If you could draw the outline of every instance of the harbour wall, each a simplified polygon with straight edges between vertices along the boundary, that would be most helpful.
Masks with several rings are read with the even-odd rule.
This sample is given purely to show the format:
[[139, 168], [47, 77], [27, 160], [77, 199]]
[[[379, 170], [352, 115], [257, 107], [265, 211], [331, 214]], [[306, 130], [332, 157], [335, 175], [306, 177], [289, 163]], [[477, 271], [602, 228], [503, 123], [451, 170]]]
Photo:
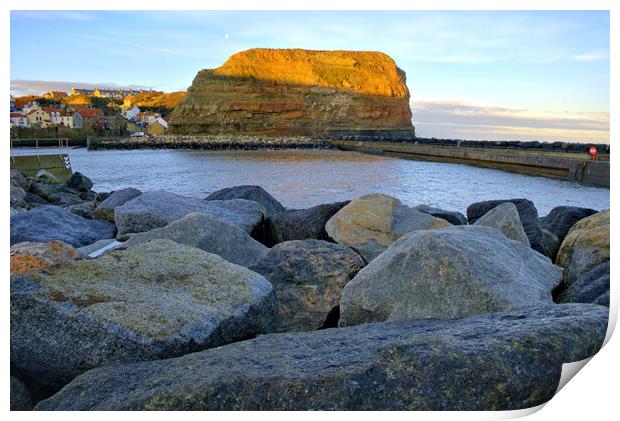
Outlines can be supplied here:
[[578, 153], [547, 152], [539, 150], [484, 149], [480, 148], [404, 143], [352, 141], [346, 140], [333, 140], [329, 143], [338, 149], [380, 155], [425, 161], [466, 164], [521, 173], [525, 174], [566, 180], [592, 186], [610, 188], [610, 167], [609, 156], [604, 157], [608, 161], [591, 161], [587, 154]]

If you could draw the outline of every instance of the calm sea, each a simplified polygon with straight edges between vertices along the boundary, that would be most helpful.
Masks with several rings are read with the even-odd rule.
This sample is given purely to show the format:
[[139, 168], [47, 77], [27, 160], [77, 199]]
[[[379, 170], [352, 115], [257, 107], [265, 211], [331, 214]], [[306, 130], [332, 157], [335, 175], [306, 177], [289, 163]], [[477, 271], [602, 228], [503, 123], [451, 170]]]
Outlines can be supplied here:
[[541, 216], [547, 214], [555, 206], [570, 205], [594, 208], [598, 210], [610, 208], [610, 189], [586, 187], [569, 182], [456, 164], [434, 163], [365, 155], [359, 153], [325, 150], [255, 151], [195, 151], [173, 150], [90, 151], [83, 148], [70, 150], [70, 157], [74, 171], [80, 171], [92, 179], [95, 191], [109, 191], [131, 186], [144, 191], [161, 189], [188, 196], [203, 197], [216, 190], [226, 187], [244, 184], [261, 185], [288, 208], [302, 208], [324, 203], [351, 199], [372, 192], [379, 192], [397, 197], [408, 205], [425, 204], [463, 212], [470, 203], [490, 199], [515, 198], [528, 198], [534, 202]]

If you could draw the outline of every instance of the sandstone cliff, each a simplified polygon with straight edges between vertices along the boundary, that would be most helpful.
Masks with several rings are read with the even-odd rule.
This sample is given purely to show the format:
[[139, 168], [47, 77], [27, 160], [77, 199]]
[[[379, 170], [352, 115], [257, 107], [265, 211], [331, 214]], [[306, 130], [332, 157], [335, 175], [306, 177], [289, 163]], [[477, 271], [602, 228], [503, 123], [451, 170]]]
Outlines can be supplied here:
[[219, 68], [201, 70], [195, 78], [186, 96], [174, 110], [170, 124], [171, 133], [184, 134], [203, 134], [230, 133], [280, 135], [367, 135], [385, 137], [411, 137], [413, 133], [409, 103], [409, 92], [405, 83], [405, 74], [388, 55], [377, 52], [342, 51], [316, 51], [296, 49], [253, 49], [234, 54]]

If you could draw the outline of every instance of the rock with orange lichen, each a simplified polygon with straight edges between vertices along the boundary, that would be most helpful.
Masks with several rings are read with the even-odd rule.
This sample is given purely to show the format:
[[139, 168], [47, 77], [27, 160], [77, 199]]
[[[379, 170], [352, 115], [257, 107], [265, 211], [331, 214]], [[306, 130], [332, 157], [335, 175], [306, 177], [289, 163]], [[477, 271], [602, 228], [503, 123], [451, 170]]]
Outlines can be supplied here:
[[53, 241], [48, 243], [25, 242], [14, 244], [10, 249], [10, 271], [11, 275], [20, 274], [44, 268], [69, 260], [79, 257], [78, 251], [71, 245], [61, 241]]
[[157, 239], [125, 249], [112, 251], [98, 258], [67, 261], [42, 270], [11, 276], [10, 289], [11, 365], [47, 388], [57, 390], [76, 376], [89, 369], [112, 364], [170, 358], [244, 339], [273, 330], [277, 308], [277, 299], [273, 286], [262, 276], [243, 267], [230, 263], [216, 255], [168, 240]]
[[174, 110], [170, 124], [171, 132], [178, 134], [206, 134], [229, 133], [280, 135], [334, 135], [339, 133], [393, 137], [397, 136], [410, 138], [414, 135], [405, 74], [388, 55], [378, 52], [354, 51], [319, 51], [296, 49], [252, 49], [232, 55], [220, 68], [200, 70], [186, 96]]

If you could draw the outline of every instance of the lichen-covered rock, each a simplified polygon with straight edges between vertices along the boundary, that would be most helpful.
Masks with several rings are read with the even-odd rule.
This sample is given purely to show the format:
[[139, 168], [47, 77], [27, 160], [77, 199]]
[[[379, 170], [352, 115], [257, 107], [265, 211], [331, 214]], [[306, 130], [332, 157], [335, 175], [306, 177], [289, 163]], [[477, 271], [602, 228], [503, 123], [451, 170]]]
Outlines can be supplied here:
[[520, 242], [529, 247], [530, 243], [521, 223], [516, 206], [512, 202], [507, 202], [497, 206], [486, 213], [473, 224], [476, 225], [485, 226], [498, 229], [505, 234], [507, 238]]
[[582, 219], [573, 226], [568, 233], [563, 241], [557, 254], [556, 263], [565, 268], [564, 273], [564, 279], [565, 285], [569, 285], [577, 280], [580, 276], [602, 263], [609, 261], [610, 257], [610, 211], [603, 211]]
[[89, 202], [85, 202], [72, 205], [67, 207], [67, 210], [72, 213], [86, 219], [94, 219], [96, 204], [93, 200]]
[[27, 411], [32, 410], [34, 405], [30, 393], [25, 385], [18, 379], [14, 376], [10, 374], [10, 411]]
[[339, 325], [346, 326], [370, 322], [400, 319], [423, 319], [430, 318], [447, 319], [500, 311], [508, 311], [523, 307], [553, 303], [551, 291], [562, 282], [562, 271], [547, 258], [521, 243], [507, 239], [504, 234], [495, 229], [479, 226], [459, 226], [446, 229], [415, 231], [404, 236], [364, 268], [342, 290]]
[[307, 209], [289, 210], [272, 215], [268, 217], [265, 223], [266, 229], [265, 242], [269, 247], [285, 241], [298, 240], [314, 239], [321, 240], [328, 240], [329, 238], [325, 228], [327, 221], [337, 212], [350, 202], [349, 201], [318, 205]]
[[278, 301], [272, 286], [262, 276], [240, 266], [234, 265], [215, 255], [167, 240], [154, 240], [148, 243], [111, 252], [97, 259], [88, 259], [62, 263], [37, 272], [11, 277], [11, 364], [43, 384], [53, 387], [60, 387], [79, 374], [91, 368], [117, 363], [169, 358], [255, 336], [273, 329]]
[[560, 242], [562, 242], [573, 225], [580, 220], [596, 213], [597, 211], [593, 209], [569, 206], [560, 206], [552, 209], [549, 214], [539, 219], [543, 228], [551, 232], [557, 236]]
[[317, 51], [297, 49], [252, 49], [234, 54], [219, 68], [202, 70], [197, 74], [186, 96], [174, 110], [170, 123], [170, 131], [175, 134], [218, 134], [222, 133], [309, 136], [339, 133], [406, 137], [410, 139], [413, 135], [409, 97], [405, 74], [388, 55], [378, 52], [356, 51]]
[[151, 191], [142, 194], [132, 199], [115, 209], [115, 220], [119, 235], [149, 231], [149, 230], [163, 227], [176, 220], [190, 213], [203, 213], [237, 226], [250, 234], [256, 226], [263, 221], [265, 211], [262, 205], [256, 202], [242, 199], [210, 201], [181, 196], [164, 191]]
[[59, 192], [63, 185], [51, 184], [47, 184], [42, 182], [38, 182], [34, 181], [29, 186], [30, 192], [44, 199], [49, 201], [49, 196]]
[[220, 200], [243, 199], [250, 200], [260, 203], [266, 210], [266, 217], [285, 210], [282, 204], [260, 186], [246, 185], [240, 185], [219, 190], [210, 194], [210, 195], [204, 199], [208, 201], [215, 200]]
[[112, 222], [114, 222], [114, 211], [117, 207], [121, 206], [127, 202], [142, 194], [140, 190], [133, 188], [125, 188], [114, 192], [105, 198], [97, 207], [95, 211], [95, 218]]
[[462, 213], [454, 211], [449, 211], [427, 205], [422, 204], [414, 207], [411, 209], [421, 212], [443, 219], [453, 225], [467, 225], [468, 223], [467, 219]]
[[605, 307], [588, 304], [554, 305], [505, 313], [496, 313], [456, 320], [397, 321], [300, 333], [271, 334], [173, 359], [104, 367], [89, 371], [78, 377], [52, 397], [37, 404], [36, 410], [510, 410], [529, 408], [543, 404], [554, 396], [561, 376], [562, 364], [589, 358], [599, 350], [606, 334], [608, 311]]
[[367, 263], [373, 260], [399, 238], [409, 232], [419, 230], [426, 230], [452, 226], [446, 221], [424, 213], [415, 211], [403, 204], [398, 199], [382, 194], [370, 194], [351, 201], [326, 222], [325, 229], [329, 236], [338, 243], [352, 248], [360, 254]]
[[80, 192], [86, 192], [90, 191], [93, 186], [93, 182], [90, 179], [79, 172], [72, 173], [72, 175], [66, 183], [65, 183], [67, 187], [71, 188]]
[[605, 262], [582, 274], [573, 282], [568, 285], [558, 296], [556, 301], [560, 303], [591, 303], [609, 306], [610, 292], [610, 266], [609, 262]]
[[247, 267], [257, 263], [266, 255], [269, 249], [262, 244], [252, 238], [249, 234], [238, 227], [205, 214], [193, 213], [170, 223], [164, 227], [132, 235], [123, 246], [130, 246], [146, 242], [156, 239], [168, 239], [181, 244], [192, 246], [217, 255], [232, 263]]
[[470, 205], [467, 209], [467, 217], [471, 225], [489, 211], [497, 206], [507, 202], [512, 202], [516, 207], [519, 214], [520, 220], [532, 248], [537, 251], [546, 255], [547, 251], [541, 224], [540, 223], [537, 210], [532, 201], [525, 199], [512, 199], [508, 200], [493, 200], [475, 203]]
[[72, 205], [79, 204], [83, 203], [83, 199], [78, 195], [65, 191], [58, 191], [47, 196], [47, 199], [54, 204], [58, 206], [67, 207]]
[[316, 330], [324, 326], [329, 313], [337, 312], [342, 289], [364, 265], [362, 258], [348, 247], [319, 240], [295, 240], [281, 243], [272, 248], [264, 258], [250, 269], [263, 275], [274, 285], [278, 299], [278, 314], [276, 330], [280, 332]]
[[69, 244], [59, 241], [54, 241], [47, 243], [23, 242], [12, 245], [10, 249], [10, 271], [11, 275], [24, 273], [44, 268], [69, 260], [74, 259], [80, 256], [77, 250]]
[[73, 214], [65, 209], [56, 206], [44, 205], [29, 211], [16, 214], [11, 216], [11, 245], [21, 242], [47, 242], [58, 240], [68, 243], [75, 247], [81, 247], [95, 242], [101, 239], [113, 238], [116, 230], [113, 224], [102, 221], [92, 221]]

